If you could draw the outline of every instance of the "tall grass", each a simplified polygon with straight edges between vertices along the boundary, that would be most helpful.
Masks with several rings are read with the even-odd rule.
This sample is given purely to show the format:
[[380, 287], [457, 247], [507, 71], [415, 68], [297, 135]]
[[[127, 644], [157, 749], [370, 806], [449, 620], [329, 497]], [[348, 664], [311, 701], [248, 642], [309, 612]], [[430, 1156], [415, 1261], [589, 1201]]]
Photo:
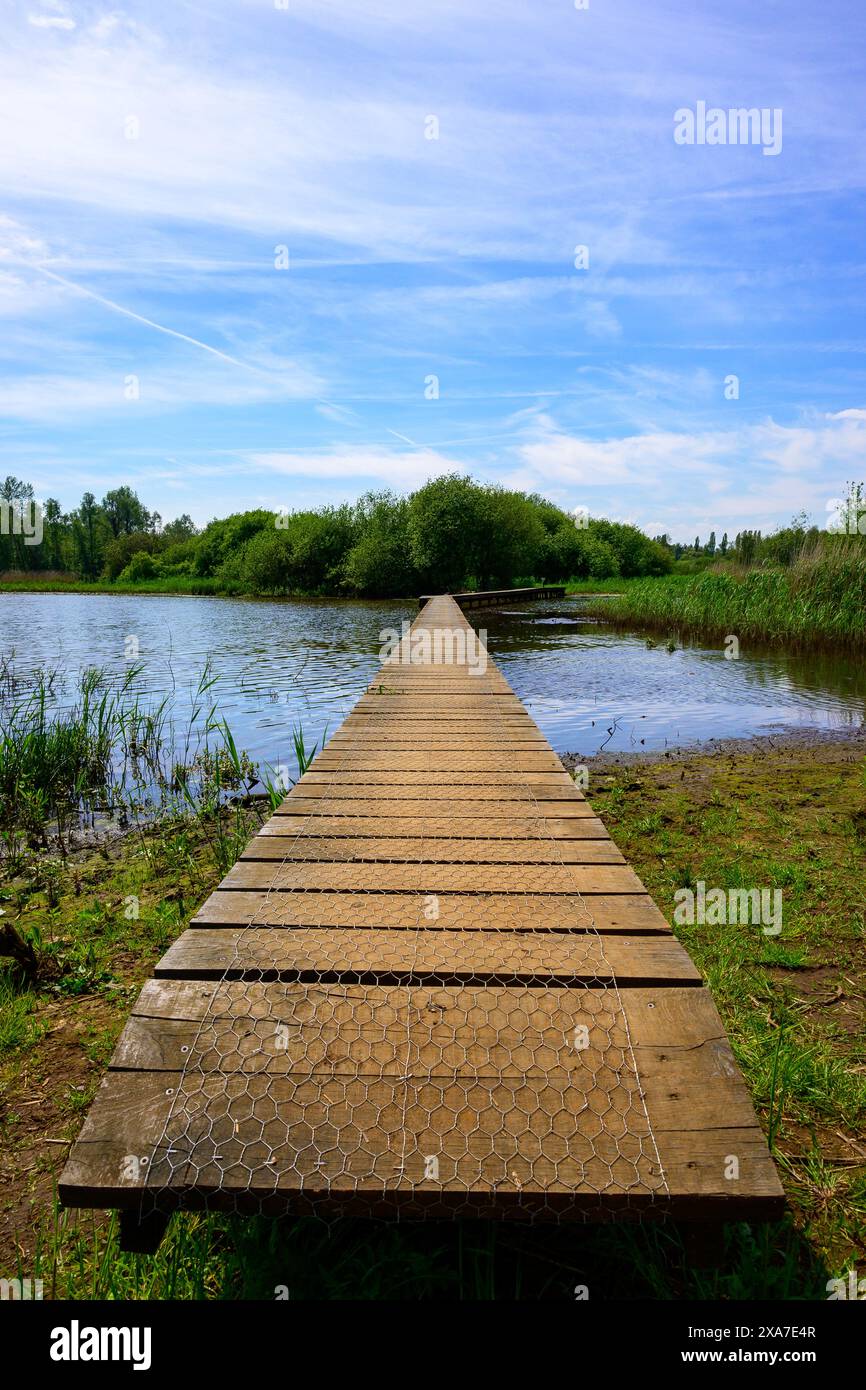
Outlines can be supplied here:
[[170, 697], [146, 701], [134, 688], [141, 668], [133, 665], [115, 682], [95, 668], [81, 674], [72, 701], [60, 702], [54, 673], [36, 672], [28, 684], [6, 668], [0, 683], [0, 847], [8, 867], [22, 848], [47, 849], [51, 841], [66, 854], [70, 831], [104, 816], [124, 829], [137, 820], [193, 812], [213, 816], [235, 792], [248, 795], [258, 780], [258, 771], [245, 753], [239, 753], [211, 695], [216, 679], [208, 662], [194, 688], [185, 726], [177, 727]]
[[[172, 697], [151, 701], [133, 688], [141, 668], [132, 667], [116, 682], [97, 669], [82, 673], [72, 699], [60, 702], [62, 683], [54, 672], [22, 676], [0, 663], [0, 878], [17, 895], [38, 889], [54, 900], [58, 883], [75, 870], [69, 852], [85, 843], [80, 832], [136, 832], [139, 853], [154, 863], [169, 845], [180, 855], [189, 838], [205, 847], [219, 875], [230, 870], [250, 836], [251, 815], [261, 819], [267, 799], [275, 809], [295, 779], [282, 771], [278, 782], [238, 747], [213, 695], [216, 678], [208, 662], [192, 691], [184, 725], [176, 725]], [[11, 970], [10, 979], [29, 981], [39, 974], [44, 945], [29, 926], [21, 930], [0, 912], [0, 973]], [[290, 732], [299, 777], [303, 775], [318, 749], [307, 747], [302, 727], [296, 726]]]
[[687, 580], [666, 578], [633, 581], [621, 596], [598, 606], [596, 613], [617, 625], [720, 638], [734, 633], [741, 639], [793, 645], [838, 647], [861, 650], [866, 646], [866, 543], [854, 535], [803, 551], [787, 570], [767, 569], [740, 570], [721, 566]]
[[43, 672], [37, 672], [33, 686], [19, 697], [15, 680], [10, 683], [11, 698], [0, 701], [0, 831], [7, 837], [18, 832], [46, 843], [48, 826], [53, 823], [62, 831], [70, 815], [94, 809], [97, 799], [108, 796], [113, 782], [114, 751], [119, 739], [127, 746], [129, 732], [146, 756], [154, 730], [148, 731], [123, 703], [139, 670], [132, 666], [117, 689], [106, 686], [102, 673], [94, 669], [83, 672], [73, 707], [59, 710], [52, 696], [52, 680]]

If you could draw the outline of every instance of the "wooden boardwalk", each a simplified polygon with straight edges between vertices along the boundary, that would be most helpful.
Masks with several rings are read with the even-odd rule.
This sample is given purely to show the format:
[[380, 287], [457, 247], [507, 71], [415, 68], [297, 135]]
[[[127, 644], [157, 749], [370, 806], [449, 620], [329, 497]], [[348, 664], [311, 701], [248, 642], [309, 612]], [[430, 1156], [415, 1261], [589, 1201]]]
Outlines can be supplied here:
[[[546, 585], [491, 591], [469, 591], [453, 593], [449, 596], [462, 609], [469, 607], [501, 607], [505, 604], [528, 602], [549, 598], [562, 598], [566, 591], [565, 586]], [[420, 595], [418, 608], [422, 608], [436, 596], [430, 595]]]
[[782, 1209], [781, 1187], [715, 1007], [694, 966], [639, 880], [483, 648], [452, 598], [432, 598], [338, 731], [159, 964], [136, 1004], [60, 1182], [64, 1205], [120, 1208], [128, 1247], [148, 1248], [172, 1209], [206, 1207], [251, 1212], [604, 1220], [668, 1215], [694, 1221], [771, 1218]]

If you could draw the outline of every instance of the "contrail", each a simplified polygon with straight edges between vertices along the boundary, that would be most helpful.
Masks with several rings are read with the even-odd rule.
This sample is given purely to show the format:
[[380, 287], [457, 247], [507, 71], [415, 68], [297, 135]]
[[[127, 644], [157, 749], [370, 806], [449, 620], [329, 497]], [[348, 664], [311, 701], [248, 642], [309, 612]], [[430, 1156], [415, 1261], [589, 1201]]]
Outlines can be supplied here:
[[[36, 264], [35, 268], [42, 274], [111, 310], [166, 335], [195, 346], [225, 362], [262, 376], [272, 379], [272, 373], [236, 358], [196, 338], [161, 324], [123, 306], [94, 291], [64, 277], [42, 265]], [[413, 448], [425, 448], [401, 433], [386, 427], [387, 432]], [[314, 398], [318, 404], [326, 405], [335, 410], [341, 411], [341, 407], [323, 398]]]
[[71, 281], [41, 265], [36, 265], [36, 269], [46, 276], [114, 311], [137, 322], [197, 347], [230, 364], [260, 375], [269, 376], [270, 374], [257, 367], [233, 357], [200, 340], [147, 318], [75, 282]]

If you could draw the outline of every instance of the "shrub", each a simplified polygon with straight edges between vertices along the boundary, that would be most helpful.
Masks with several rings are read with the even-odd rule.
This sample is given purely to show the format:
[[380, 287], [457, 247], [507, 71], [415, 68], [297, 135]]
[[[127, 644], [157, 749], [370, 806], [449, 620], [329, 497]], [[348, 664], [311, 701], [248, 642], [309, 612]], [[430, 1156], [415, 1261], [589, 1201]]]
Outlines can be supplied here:
[[158, 577], [161, 569], [152, 554], [145, 550], [138, 550], [133, 555], [129, 563], [119, 576], [120, 582], [133, 583]]

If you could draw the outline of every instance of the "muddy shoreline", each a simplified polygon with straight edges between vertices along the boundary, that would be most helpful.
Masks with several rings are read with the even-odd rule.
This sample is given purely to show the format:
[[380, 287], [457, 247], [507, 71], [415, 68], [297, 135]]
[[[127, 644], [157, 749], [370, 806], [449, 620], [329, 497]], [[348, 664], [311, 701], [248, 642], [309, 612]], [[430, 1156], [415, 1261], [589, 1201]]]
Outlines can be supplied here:
[[713, 739], [701, 743], [681, 745], [664, 749], [633, 751], [598, 751], [588, 754], [569, 752], [561, 755], [561, 760], [568, 770], [581, 766], [648, 766], [667, 762], [681, 762], [707, 758], [759, 757], [771, 754], [790, 753], [794, 761], [809, 754], [822, 762], [827, 755], [838, 756], [840, 751], [849, 750], [851, 762], [866, 757], [866, 725], [845, 730], [785, 729], [777, 733], [743, 738]]

